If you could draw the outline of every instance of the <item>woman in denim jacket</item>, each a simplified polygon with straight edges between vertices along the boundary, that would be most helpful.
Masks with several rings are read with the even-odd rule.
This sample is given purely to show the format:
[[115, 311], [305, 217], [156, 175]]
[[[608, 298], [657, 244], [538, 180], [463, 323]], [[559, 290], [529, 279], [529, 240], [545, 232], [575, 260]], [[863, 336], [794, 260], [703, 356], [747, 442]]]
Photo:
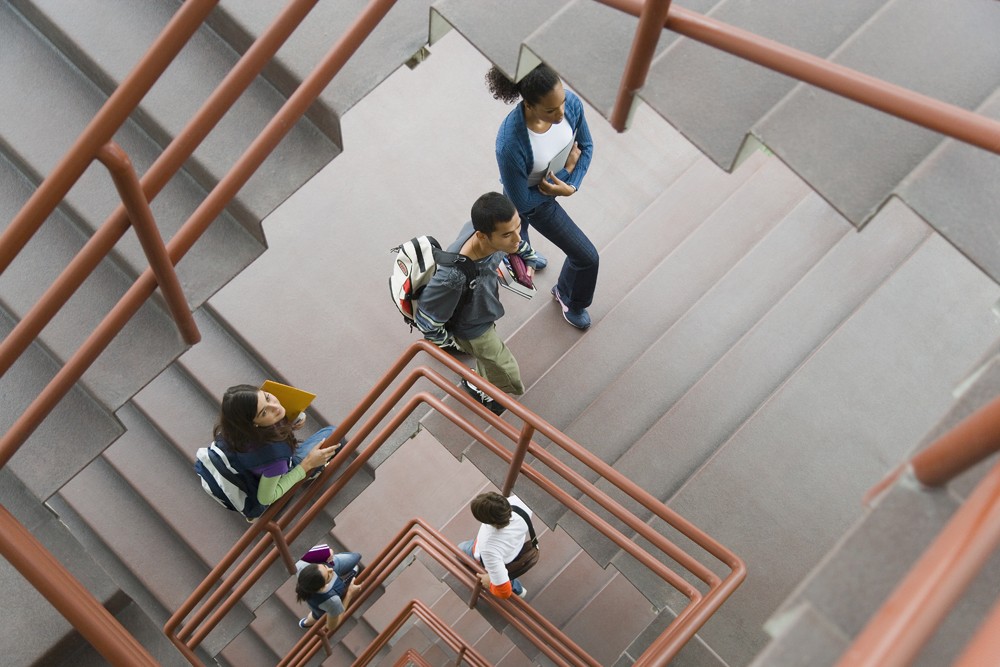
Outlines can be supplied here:
[[[514, 202], [522, 219], [522, 238], [528, 239], [528, 228], [533, 227], [563, 251], [567, 256], [551, 295], [559, 302], [565, 320], [577, 329], [586, 329], [592, 324], [587, 309], [592, 301], [597, 279], [599, 257], [595, 246], [564, 210], [556, 199], [574, 195], [582, 182], [592, 158], [593, 144], [580, 98], [564, 87], [557, 74], [546, 65], [540, 65], [515, 84], [494, 66], [486, 76], [489, 89], [496, 99], [509, 103], [520, 101], [501, 124], [496, 141], [496, 156], [505, 194]], [[571, 142], [575, 142], [564, 167], [556, 171], [549, 170], [549, 163]], [[535, 262], [535, 270], [543, 268], [547, 262], [540, 256]]]

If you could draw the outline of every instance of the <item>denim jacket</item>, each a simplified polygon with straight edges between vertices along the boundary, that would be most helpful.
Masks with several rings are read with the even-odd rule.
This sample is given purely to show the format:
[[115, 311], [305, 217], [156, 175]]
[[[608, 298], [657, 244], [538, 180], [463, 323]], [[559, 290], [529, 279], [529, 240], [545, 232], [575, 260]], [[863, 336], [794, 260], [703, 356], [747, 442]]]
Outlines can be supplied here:
[[[527, 186], [527, 179], [533, 165], [533, 157], [524, 116], [523, 104], [519, 103], [508, 115], [500, 126], [496, 142], [496, 155], [501, 179], [505, 193], [512, 201], [522, 216], [541, 204], [554, 198], [543, 194], [536, 187]], [[576, 141], [582, 151], [571, 175], [563, 168], [555, 176], [578, 190], [591, 161], [593, 150], [593, 141], [585, 118], [582, 102], [576, 94], [566, 88], [565, 112], [564, 119], [576, 133]]]

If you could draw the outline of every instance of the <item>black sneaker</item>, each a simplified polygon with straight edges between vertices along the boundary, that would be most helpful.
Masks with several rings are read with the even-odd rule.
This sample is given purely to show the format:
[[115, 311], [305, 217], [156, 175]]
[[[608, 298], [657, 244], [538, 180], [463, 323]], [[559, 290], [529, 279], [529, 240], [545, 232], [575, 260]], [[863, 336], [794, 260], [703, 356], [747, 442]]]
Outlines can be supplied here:
[[486, 407], [492, 412], [498, 416], [504, 413], [506, 409], [483, 392], [477, 387], [466, 380], [462, 378], [460, 385], [466, 392], [478, 402]]

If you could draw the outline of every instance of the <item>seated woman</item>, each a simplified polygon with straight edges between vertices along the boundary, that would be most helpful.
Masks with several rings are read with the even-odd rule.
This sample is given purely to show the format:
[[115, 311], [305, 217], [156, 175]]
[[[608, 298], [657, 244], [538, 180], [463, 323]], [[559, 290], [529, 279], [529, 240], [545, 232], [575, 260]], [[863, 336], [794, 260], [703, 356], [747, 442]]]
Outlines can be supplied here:
[[273, 395], [247, 384], [241, 384], [228, 388], [223, 397], [220, 418], [214, 430], [214, 438], [220, 447], [235, 454], [243, 465], [260, 478], [257, 493], [258, 502], [265, 506], [273, 503], [311, 472], [320, 469], [339, 451], [339, 447], [322, 449], [316, 447], [332, 434], [334, 428], [330, 426], [321, 429], [300, 444], [293, 433], [305, 423], [304, 413], [293, 423], [287, 422], [284, 408]]
[[361, 570], [361, 554], [354, 552], [335, 553], [326, 545], [319, 545], [312, 548], [296, 565], [297, 572], [296, 595], [298, 601], [307, 603], [311, 610], [309, 615], [299, 620], [299, 627], [303, 629], [310, 627], [325, 614], [327, 628], [331, 633], [339, 626], [345, 609], [360, 589], [360, 584], [354, 582], [354, 578]]

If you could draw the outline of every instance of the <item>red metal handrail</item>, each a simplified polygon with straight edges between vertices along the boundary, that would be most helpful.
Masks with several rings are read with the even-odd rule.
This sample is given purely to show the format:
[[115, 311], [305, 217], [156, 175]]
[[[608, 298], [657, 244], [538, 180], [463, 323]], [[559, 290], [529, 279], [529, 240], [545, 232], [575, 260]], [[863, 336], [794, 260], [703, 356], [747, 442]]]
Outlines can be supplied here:
[[988, 665], [1000, 655], [1000, 601], [994, 607], [988, 618], [980, 627], [973, 639], [959, 658], [953, 663], [953, 667], [981, 667]]
[[912, 662], [968, 586], [1000, 544], [1000, 462], [980, 483], [859, 635], [838, 663], [836, 667], [904, 667]]
[[[62, 563], [54, 556], [4, 507], [0, 505], [0, 554], [20, 572], [51, 605], [71, 623], [82, 636], [105, 658], [113, 665], [136, 667], [155, 667], [159, 664], [145, 649]], [[15, 607], [6, 613], [21, 613]]]
[[171, 264], [148, 201], [142, 191], [141, 184], [127, 153], [115, 142], [109, 142], [98, 150], [96, 157], [109, 171], [133, 227], [170, 311], [186, 343], [192, 346], [200, 341], [201, 337], [192, 314], [189, 309], [173, 264]]
[[433, 667], [420, 654], [413, 649], [407, 649], [405, 653], [399, 658], [395, 664], [395, 667], [405, 667], [411, 663], [415, 664], [419, 667]]
[[[275, 19], [239, 60], [188, 123], [154, 162], [140, 181], [146, 200], [152, 201], [192, 154], [218, 122], [257, 76], [312, 8], [318, 0], [293, 0]], [[128, 214], [123, 206], [118, 208], [92, 236], [77, 255], [32, 308], [0, 344], [0, 374], [6, 371], [66, 302], [128, 229]], [[0, 247], [5, 238], [0, 236]]]
[[[921, 558], [869, 622], [839, 663], [839, 667], [867, 665], [906, 665], [910, 663], [943, 620], [990, 555], [1000, 544], [1000, 463], [981, 482]], [[866, 493], [865, 502], [870, 505], [908, 471], [921, 484], [927, 487], [942, 487], [956, 477], [1000, 450], [1000, 397], [976, 411], [885, 477]], [[998, 641], [984, 629], [968, 650], [962, 664], [968, 667], [977, 663], [969, 662]], [[1000, 607], [986, 624], [986, 629], [1000, 629]]]
[[[473, 591], [477, 590], [478, 574], [484, 572], [482, 566], [470, 558], [440, 533], [419, 517], [409, 521], [387, 544], [358, 579], [361, 590], [345, 611], [345, 618], [361, 607], [379, 586], [383, 586], [396, 569], [405, 565], [411, 555], [419, 549], [431, 557], [451, 575], [454, 580]], [[483, 595], [469, 603], [472, 608], [478, 601], [489, 606], [514, 628], [538, 647], [551, 662], [562, 667], [600, 667], [597, 662], [553, 624], [530, 605], [515, 596], [504, 601], [491, 595]], [[323, 623], [315, 623], [282, 660], [278, 663], [278, 667], [303, 667], [320, 648], [320, 638], [332, 636]], [[356, 660], [355, 665], [364, 665], [378, 652], [377, 637]]]
[[[182, 132], [171, 143], [142, 180], [136, 180], [125, 156], [115, 151], [111, 139], [216, 4], [218, 0], [191, 0], [184, 2], [146, 54], [108, 100], [75, 143], [0, 236], [0, 272], [5, 270], [95, 158], [101, 158], [108, 164], [124, 202], [86, 244], [39, 301], [0, 344], [0, 373], [5, 373], [127, 230], [130, 216], [152, 265], [139, 279], [0, 440], [0, 467], [4, 466], [161, 283], [171, 309], [189, 343], [198, 340], [197, 330], [178, 289], [173, 268], [317, 97], [395, 1], [373, 0], [317, 69], [306, 80], [166, 247], [165, 253], [150, 248], [148, 204], [176, 172], [312, 8], [317, 0], [293, 0], [241, 59]], [[135, 642], [113, 617], [93, 616], [102, 622], [87, 639], [118, 656], [133, 652]], [[44, 574], [29, 568], [22, 572], [38, 590], [47, 590], [46, 577], [58, 577], [66, 570], [54, 567]], [[26, 559], [46, 563], [52, 556], [38, 543], [26, 542], [16, 546], [32, 554]], [[151, 660], [143, 651], [141, 660], [110, 659], [113, 664], [130, 665]], [[68, 601], [60, 599], [57, 609], [71, 608]], [[2, 536], [9, 540], [18, 533], [12, 529]], [[84, 589], [80, 594], [97, 603]]]
[[[321, 446], [339, 442], [385, 393], [383, 402], [363, 423], [313, 484], [298, 497], [278, 520], [289, 543], [295, 540], [398, 428], [420, 405], [428, 405], [456, 424], [506, 462], [515, 475], [521, 473], [687, 597], [691, 601], [635, 664], [664, 666], [697, 631], [745, 578], [747, 568], [737, 556], [519, 403], [507, 396], [431, 343], [421, 340], [409, 347], [352, 412]], [[194, 650], [277, 559], [277, 552], [261, 540], [241, 561], [241, 555], [259, 531], [252, 528], [226, 555], [165, 625], [164, 632], [191, 659]], [[731, 572], [722, 580], [557, 458], [523, 434], [532, 428], [581, 462], [727, 566]], [[551, 480], [531, 466], [512, 463], [522, 461], [526, 452], [600, 505], [665, 554], [701, 579], [709, 590], [702, 593]], [[521, 432], [477, 403], [437, 371], [419, 365], [400, 377], [419, 353], [426, 354], [462, 377], [476, 381], [525, 425]], [[437, 397], [423, 391], [411, 396], [361, 452], [360, 445], [403, 399], [421, 377], [429, 381], [461, 405], [479, 415], [495, 430], [518, 444], [518, 451], [508, 451], [494, 438]], [[328, 487], [323, 487], [353, 454], [358, 455]], [[386, 394], [391, 384], [398, 379], [397, 387]]]
[[[269, 29], [260, 37], [198, 113], [139, 182], [116, 181], [125, 202], [91, 238], [54, 284], [0, 345], [0, 373], [5, 372], [125, 232], [129, 217], [141, 227], [150, 202], [312, 7], [316, 0], [293, 0]], [[1000, 153], [1000, 123], [788, 48], [659, 0], [646, 11], [641, 31], [648, 32], [659, 12], [666, 11], [666, 28], [783, 73], [985, 149]], [[114, 134], [216, 4], [217, 0], [190, 0], [182, 6], [141, 61], [110, 98], [70, 150], [0, 237], [0, 272], [4, 271], [96, 156], [112, 160], [106, 148]], [[390, 0], [374, 0], [306, 80], [167, 246], [168, 264], [176, 264], [247, 181], [393, 4]], [[143, 243], [152, 264], [0, 441], [0, 466], [4, 465], [160, 284], [188, 343], [198, 338], [190, 313], [178, 306], [183, 300], [170, 269]], [[701, 626], [712, 605], [729, 594], [745, 574], [738, 559], [727, 561], [728, 552], [709, 541], [705, 549], [733, 568], [726, 580], [692, 570], [712, 589], [703, 597], [695, 590], [684, 591], [695, 602], [684, 610], [698, 609], [676, 624], [680, 628]], [[649, 64], [650, 39], [638, 39], [620, 92], [626, 96], [641, 85], [634, 75]], [[530, 442], [534, 430], [527, 428], [517, 437], [519, 444], [513, 457], [544, 453]], [[637, 0], [598, 0], [638, 16], [643, 8]], [[485, 415], [486, 421], [506, 435], [504, 423]], [[547, 465], [559, 472], [571, 471], [553, 458]], [[516, 481], [517, 466], [511, 466], [505, 488]], [[614, 515], [617, 511], [599, 496], [594, 499]], [[503, 449], [495, 442], [484, 442], [489, 448]], [[625, 523], [642, 535], [643, 527]], [[580, 460], [590, 467], [586, 453]], [[587, 521], [601, 522], [594, 514]], [[660, 573], [667, 581], [673, 573]], [[631, 496], [642, 504], [648, 499]], [[278, 518], [279, 526], [291, 519]]]
[[[672, 4], [663, 27], [697, 41], [894, 116], [994, 153], [1000, 153], [1000, 122], [829, 61], [809, 53], [792, 48]], [[630, 82], [620, 88], [612, 124], [619, 131], [625, 130], [625, 120], [635, 91], [641, 87], [650, 64], [648, 60], [630, 60], [622, 79]], [[596, 0], [634, 16], [641, 17], [647, 2], [665, 5], [664, 0]], [[652, 58], [653, 48], [641, 48], [646, 37], [637, 35], [636, 41], [641, 45], [632, 51]]]
[[[372, 0], [312, 73], [308, 76], [196, 210], [167, 244], [170, 259], [175, 265], [185, 255], [300, 118], [393, 5], [396, 0]], [[0, 439], [0, 466], [4, 465], [113, 339], [136, 313], [157, 286], [151, 271], [146, 270], [40, 394]], [[310, 5], [316, 0], [305, 0]]]

